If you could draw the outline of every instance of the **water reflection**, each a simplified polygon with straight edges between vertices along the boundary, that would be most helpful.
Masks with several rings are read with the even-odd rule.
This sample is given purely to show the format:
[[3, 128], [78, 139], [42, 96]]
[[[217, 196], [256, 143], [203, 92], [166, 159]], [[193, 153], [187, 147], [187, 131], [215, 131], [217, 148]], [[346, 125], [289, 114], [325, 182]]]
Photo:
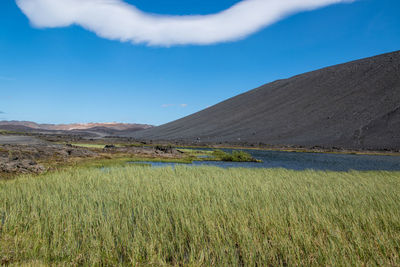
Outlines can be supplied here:
[[[244, 150], [243, 151], [250, 153], [254, 158], [262, 160], [262, 163], [246, 162], [227, 162], [205, 161], [195, 161], [191, 164], [166, 163], [158, 162], [145, 162], [154, 167], [159, 167], [180, 165], [191, 166], [215, 166], [225, 168], [283, 168], [295, 170], [304, 170], [308, 169], [321, 170], [342, 171], [357, 170], [365, 171], [372, 170], [400, 171], [400, 156], [387, 156], [365, 155], [334, 154], [314, 153], [284, 152], [278, 151]], [[232, 149], [225, 149], [223, 151], [232, 152]]]

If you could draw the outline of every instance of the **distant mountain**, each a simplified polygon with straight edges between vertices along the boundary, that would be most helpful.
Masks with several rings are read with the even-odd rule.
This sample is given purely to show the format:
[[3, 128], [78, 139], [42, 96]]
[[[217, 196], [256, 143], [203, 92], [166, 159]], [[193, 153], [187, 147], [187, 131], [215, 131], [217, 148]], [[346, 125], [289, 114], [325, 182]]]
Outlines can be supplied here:
[[112, 123], [104, 123], [68, 124], [38, 124], [33, 122], [27, 121], [0, 121], [0, 129], [11, 130], [21, 130], [30, 131], [34, 130], [38, 131], [42, 130], [43, 131], [89, 131], [107, 133], [113, 134], [117, 132], [129, 131], [129, 132], [148, 129], [154, 126], [143, 124], [138, 124]]
[[400, 149], [400, 51], [390, 53], [330, 67], [300, 75], [287, 79], [276, 81], [227, 100], [197, 113], [164, 125], [128, 134], [136, 139], [216, 143], [222, 142], [248, 144], [297, 145], [309, 147], [313, 146], [351, 148], [358, 149]]

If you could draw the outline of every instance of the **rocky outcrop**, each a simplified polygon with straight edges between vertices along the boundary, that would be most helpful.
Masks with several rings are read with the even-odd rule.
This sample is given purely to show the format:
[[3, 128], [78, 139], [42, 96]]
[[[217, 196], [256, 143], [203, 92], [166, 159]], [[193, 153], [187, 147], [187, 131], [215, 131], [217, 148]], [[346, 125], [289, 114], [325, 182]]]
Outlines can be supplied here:
[[97, 155], [96, 153], [90, 150], [83, 148], [60, 145], [45, 144], [21, 145], [10, 144], [0, 146], [0, 176], [4, 176], [8, 174], [26, 174], [30, 173], [39, 174], [46, 171], [44, 165], [37, 162], [66, 162], [73, 157], [78, 157], [82, 158], [93, 157]]
[[12, 144], [0, 145], [0, 178], [10, 178], [15, 174], [23, 174], [32, 173], [39, 174], [46, 171], [45, 166], [51, 166], [51, 169], [59, 163], [64, 164], [72, 161], [76, 159], [95, 158], [130, 157], [159, 158], [178, 158], [183, 157], [181, 153], [169, 146], [147, 147], [127, 146], [117, 146], [110, 143], [103, 148], [88, 148], [76, 146], [72, 144], [61, 145], [61, 144], [44, 143], [42, 144], [28, 144], [20, 145]]
[[38, 174], [43, 173], [46, 169], [43, 165], [39, 164], [35, 161], [27, 159], [20, 159], [17, 157], [12, 159], [0, 157], [0, 172], [5, 173], [17, 173], [22, 174], [33, 173]]

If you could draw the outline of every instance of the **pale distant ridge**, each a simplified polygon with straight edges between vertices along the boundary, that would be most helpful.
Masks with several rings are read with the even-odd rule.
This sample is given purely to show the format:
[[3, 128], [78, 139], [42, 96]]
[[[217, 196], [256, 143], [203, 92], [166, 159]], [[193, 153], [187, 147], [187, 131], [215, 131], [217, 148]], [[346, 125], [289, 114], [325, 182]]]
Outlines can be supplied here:
[[147, 129], [153, 127], [152, 125], [142, 124], [116, 123], [118, 122], [94, 123], [85, 123], [63, 124], [39, 124], [34, 122], [26, 121], [0, 121], [0, 128], [4, 128], [5, 126], [24, 127], [39, 130], [62, 131], [83, 130], [87, 130], [100, 127], [103, 128], [120, 131], [129, 130], [138, 130]]

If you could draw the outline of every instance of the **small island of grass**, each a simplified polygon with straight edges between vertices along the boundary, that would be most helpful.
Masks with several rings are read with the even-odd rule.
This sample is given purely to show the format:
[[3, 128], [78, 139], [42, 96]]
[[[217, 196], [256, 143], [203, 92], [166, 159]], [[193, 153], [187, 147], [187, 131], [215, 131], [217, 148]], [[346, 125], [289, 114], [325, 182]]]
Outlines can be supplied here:
[[188, 149], [179, 149], [180, 152], [190, 156], [191, 157], [196, 159], [194, 160], [209, 161], [214, 161], [237, 162], [260, 162], [262, 161], [256, 159], [249, 154], [249, 153], [242, 151], [232, 151], [231, 153], [223, 151], [224, 150], [208, 150]]
[[258, 160], [251, 156], [252, 155], [248, 153], [243, 151], [232, 151], [232, 153], [230, 153], [220, 150], [214, 150], [212, 154], [215, 160], [223, 161], [236, 162], [260, 162], [262, 161]]

